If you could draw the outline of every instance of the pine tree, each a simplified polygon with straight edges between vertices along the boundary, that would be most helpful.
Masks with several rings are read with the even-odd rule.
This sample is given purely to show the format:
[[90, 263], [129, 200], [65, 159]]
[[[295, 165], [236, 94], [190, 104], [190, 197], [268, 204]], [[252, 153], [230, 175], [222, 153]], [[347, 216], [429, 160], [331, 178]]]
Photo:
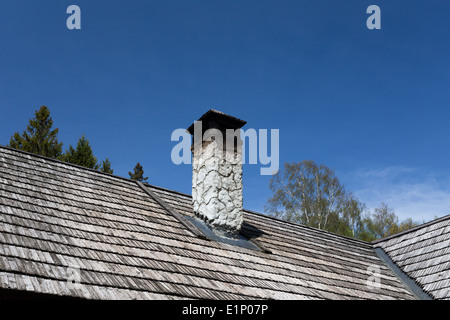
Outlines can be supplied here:
[[75, 149], [70, 145], [66, 153], [62, 155], [61, 160], [74, 164], [78, 165], [97, 170], [101, 167], [97, 162], [97, 158], [93, 154], [93, 152], [88, 140], [84, 134], [79, 138], [77, 145]]
[[138, 161], [134, 169], [134, 173], [130, 172], [128, 174], [130, 175], [130, 179], [133, 180], [144, 182], [149, 178], [147, 177], [143, 177], [144, 172], [143, 168], [140, 164]]
[[50, 115], [50, 111], [46, 106], [42, 106], [40, 109], [35, 111], [35, 117], [29, 120], [29, 123], [26, 130], [21, 135], [16, 131], [10, 140], [9, 147], [22, 150], [36, 154], [53, 158], [57, 158], [61, 156], [62, 152], [62, 143], [59, 143], [57, 137], [59, 129], [58, 128], [52, 129], [53, 121]]
[[109, 159], [107, 157], [102, 163], [101, 168], [100, 166], [100, 171], [106, 173], [113, 174], [113, 169], [111, 167], [111, 163]]

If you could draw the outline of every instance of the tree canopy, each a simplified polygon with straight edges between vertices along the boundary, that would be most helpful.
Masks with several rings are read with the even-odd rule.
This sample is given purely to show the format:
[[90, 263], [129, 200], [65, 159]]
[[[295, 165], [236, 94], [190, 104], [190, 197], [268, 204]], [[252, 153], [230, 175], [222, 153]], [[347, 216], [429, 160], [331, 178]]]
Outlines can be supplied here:
[[58, 128], [52, 129], [53, 124], [53, 120], [50, 115], [50, 111], [46, 105], [39, 108], [41, 109], [35, 111], [35, 117], [29, 120], [26, 130], [21, 135], [16, 131], [11, 138], [8, 146], [14, 148], [40, 155], [53, 158], [57, 158], [61, 156], [62, 152], [62, 143], [58, 142]]
[[268, 201], [265, 210], [268, 214], [288, 221], [300, 223], [312, 227], [354, 238], [370, 241], [393, 234], [418, 224], [410, 219], [399, 224], [398, 218], [393, 211], [384, 203], [371, 214], [368, 213], [366, 205], [358, 200], [353, 194], [345, 190], [333, 170], [322, 164], [318, 164], [312, 161], [303, 161], [296, 163], [285, 163], [283, 168], [271, 179], [269, 186], [274, 195]]
[[100, 171], [106, 173], [113, 174], [113, 169], [111, 167], [111, 163], [109, 159], [107, 157], [106, 159], [102, 161], [102, 163], [100, 167]]
[[84, 134], [78, 140], [76, 148], [74, 148], [70, 144], [69, 148], [61, 158], [63, 161], [78, 165], [97, 170], [101, 167], [97, 162], [97, 158], [94, 155], [88, 139], [87, 139]]
[[398, 217], [395, 213], [394, 209], [388, 206], [386, 203], [382, 202], [377, 208], [375, 208], [373, 214], [367, 214], [363, 219], [363, 223], [364, 229], [362, 232], [362, 239], [371, 241], [372, 240], [383, 238], [409, 229], [418, 225], [420, 223], [414, 221], [410, 218], [400, 222]]
[[324, 165], [319, 165], [312, 161], [303, 161], [298, 163], [286, 163], [283, 169], [272, 178], [270, 182], [270, 188], [274, 194], [270, 200], [267, 209], [271, 214], [282, 219], [333, 232], [342, 227], [338, 225], [345, 219], [344, 214], [351, 213], [350, 208], [344, 210], [347, 199], [345, 190], [332, 170]]

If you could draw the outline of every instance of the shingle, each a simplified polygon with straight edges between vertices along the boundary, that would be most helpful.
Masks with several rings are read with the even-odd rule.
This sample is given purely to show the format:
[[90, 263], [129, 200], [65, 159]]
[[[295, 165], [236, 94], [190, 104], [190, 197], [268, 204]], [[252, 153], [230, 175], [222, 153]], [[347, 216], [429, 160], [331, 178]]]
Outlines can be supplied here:
[[[436, 298], [442, 297], [442, 292], [440, 289], [450, 277], [449, 268], [450, 257], [448, 247], [448, 239], [450, 239], [450, 215], [423, 225], [398, 235], [385, 240], [377, 242], [376, 246], [381, 247], [392, 259], [399, 266], [411, 277], [429, 293]], [[444, 272], [445, 276], [439, 276]], [[429, 283], [434, 283], [431, 285], [426, 285]]]
[[[361, 297], [376, 298], [377, 294], [365, 289], [365, 270], [368, 264], [380, 264], [370, 245], [273, 219], [251, 212], [245, 212], [245, 221], [251, 224], [250, 231], [262, 234], [258, 240], [274, 252], [269, 254], [203, 240], [192, 236], [175, 218], [131, 181], [87, 170], [64, 163], [29, 155], [0, 146], [0, 193], [3, 189], [7, 198], [0, 197], [2, 205], [1, 228], [0, 243], [11, 243], [1, 251], [19, 258], [20, 264], [8, 261], [9, 268], [26, 266], [27, 271], [40, 277], [48, 277], [59, 281], [46, 281], [41, 291], [109, 299], [114, 297], [141, 298], [152, 296], [165, 297], [175, 294], [180, 297], [215, 299], [252, 297], [257, 298], [356, 298]], [[180, 213], [192, 214], [191, 200], [189, 196], [159, 188], [148, 187]], [[69, 263], [79, 264], [82, 271], [84, 292], [72, 292], [63, 286]], [[389, 297], [410, 298], [388, 269], [384, 269], [383, 276], [391, 288], [383, 294]], [[442, 232], [434, 232], [434, 238], [442, 236]], [[34, 250], [16, 248], [19, 244]], [[32, 264], [25, 257], [41, 262]], [[36, 280], [30, 280], [36, 291]], [[420, 247], [422, 255], [429, 254]], [[4, 283], [8, 277], [4, 276], [0, 284]], [[8, 169], [3, 168], [8, 161]]]

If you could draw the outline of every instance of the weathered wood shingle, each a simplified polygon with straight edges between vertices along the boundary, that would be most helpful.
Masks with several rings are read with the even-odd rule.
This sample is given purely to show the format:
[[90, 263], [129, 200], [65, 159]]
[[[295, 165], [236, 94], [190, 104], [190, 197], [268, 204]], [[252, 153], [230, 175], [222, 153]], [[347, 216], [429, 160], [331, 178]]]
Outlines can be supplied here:
[[450, 215], [444, 217], [422, 225], [410, 230], [376, 242], [374, 246], [382, 248], [397, 265], [426, 292], [436, 299], [450, 299]]
[[[375, 253], [371, 244], [342, 237], [325, 232], [271, 218], [261, 214], [245, 211], [243, 231], [272, 252], [268, 253], [199, 238], [133, 181], [6, 148], [0, 146], [0, 287], [55, 295], [97, 299], [179, 299], [186, 298], [219, 299], [410, 299], [414, 297]], [[193, 215], [190, 195], [151, 186], [145, 186], [178, 212], [187, 216]], [[380, 272], [381, 288], [368, 285], [369, 267], [376, 267]], [[431, 259], [442, 257], [427, 251]], [[402, 253], [405, 260], [416, 257]], [[433, 290], [437, 292], [446, 286], [435, 286]], [[444, 245], [439, 250], [449, 253]]]

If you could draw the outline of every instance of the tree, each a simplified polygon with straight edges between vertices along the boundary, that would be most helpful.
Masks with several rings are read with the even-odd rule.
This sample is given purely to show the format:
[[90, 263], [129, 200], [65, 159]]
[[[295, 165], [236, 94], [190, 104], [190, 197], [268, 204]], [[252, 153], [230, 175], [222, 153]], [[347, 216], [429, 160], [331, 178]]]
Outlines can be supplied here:
[[298, 163], [286, 163], [282, 169], [272, 178], [269, 185], [273, 195], [268, 201], [265, 210], [268, 214], [282, 219], [365, 241], [371, 241], [391, 235], [408, 229], [417, 225], [412, 219], [408, 219], [399, 224], [397, 215], [387, 204], [383, 203], [370, 215], [367, 211], [365, 204], [359, 201], [353, 194], [346, 191], [344, 187], [339, 181], [333, 170], [323, 165], [319, 165], [312, 161], [302, 161]]
[[141, 166], [139, 162], [138, 162], [134, 168], [134, 173], [130, 172], [128, 174], [130, 175], [130, 179], [138, 181], [144, 182], [149, 178], [147, 177], [143, 178], [144, 172], [143, 167]]
[[[420, 223], [421, 222], [413, 221], [412, 218], [407, 218], [407, 219], [401, 222], [398, 229], [398, 232], [402, 232], [406, 230], [410, 229], [419, 225]], [[422, 221], [422, 223], [425, 223], [425, 221]]]
[[409, 229], [418, 225], [419, 225], [419, 222], [415, 222], [410, 218], [407, 219], [400, 223], [398, 221], [398, 217], [395, 213], [393, 208], [389, 207], [386, 203], [382, 202], [379, 207], [375, 208], [373, 213], [370, 215], [366, 215], [363, 219], [363, 231], [364, 237], [361, 239], [368, 241], [372, 241], [378, 239], [384, 238]]
[[364, 212], [366, 212], [367, 208], [365, 204], [356, 199], [352, 193], [347, 193], [343, 195], [344, 199], [342, 203], [343, 204], [341, 210], [339, 228], [337, 231], [337, 233], [348, 237], [361, 239], [363, 236], [362, 232], [363, 230], [363, 222], [362, 217]]
[[369, 225], [370, 229], [373, 233], [376, 238], [383, 238], [398, 232], [398, 218], [395, 213], [393, 209], [386, 204], [387, 203], [382, 202], [379, 207], [374, 209], [374, 213], [372, 215], [372, 219]]
[[111, 167], [111, 163], [109, 159], [107, 157], [102, 163], [100, 169], [100, 171], [106, 173], [113, 174], [113, 169]]
[[62, 155], [61, 160], [74, 164], [78, 165], [97, 170], [101, 167], [97, 162], [97, 158], [93, 154], [93, 152], [88, 140], [84, 134], [79, 138], [77, 145], [75, 149], [70, 145], [68, 150]]
[[[283, 169], [278, 172], [270, 181], [270, 188], [273, 192], [273, 197], [269, 199], [266, 211], [269, 214], [282, 219], [333, 232], [342, 232], [346, 234], [351, 233], [352, 228], [349, 222], [356, 219], [352, 216], [359, 213], [353, 211], [361, 208], [352, 196], [346, 194], [345, 189], [336, 176], [333, 170], [323, 165], [319, 165], [312, 161], [302, 161], [298, 163], [285, 163]], [[346, 210], [342, 209], [347, 206]], [[350, 206], [354, 206], [353, 210]]]
[[62, 152], [62, 143], [59, 143], [57, 138], [59, 129], [57, 128], [52, 130], [53, 122], [52, 118], [50, 115], [50, 111], [46, 106], [42, 106], [40, 109], [35, 111], [35, 117], [29, 120], [29, 123], [26, 130], [21, 135], [16, 131], [10, 140], [9, 147], [18, 149], [44, 156], [54, 158], [60, 157]]

